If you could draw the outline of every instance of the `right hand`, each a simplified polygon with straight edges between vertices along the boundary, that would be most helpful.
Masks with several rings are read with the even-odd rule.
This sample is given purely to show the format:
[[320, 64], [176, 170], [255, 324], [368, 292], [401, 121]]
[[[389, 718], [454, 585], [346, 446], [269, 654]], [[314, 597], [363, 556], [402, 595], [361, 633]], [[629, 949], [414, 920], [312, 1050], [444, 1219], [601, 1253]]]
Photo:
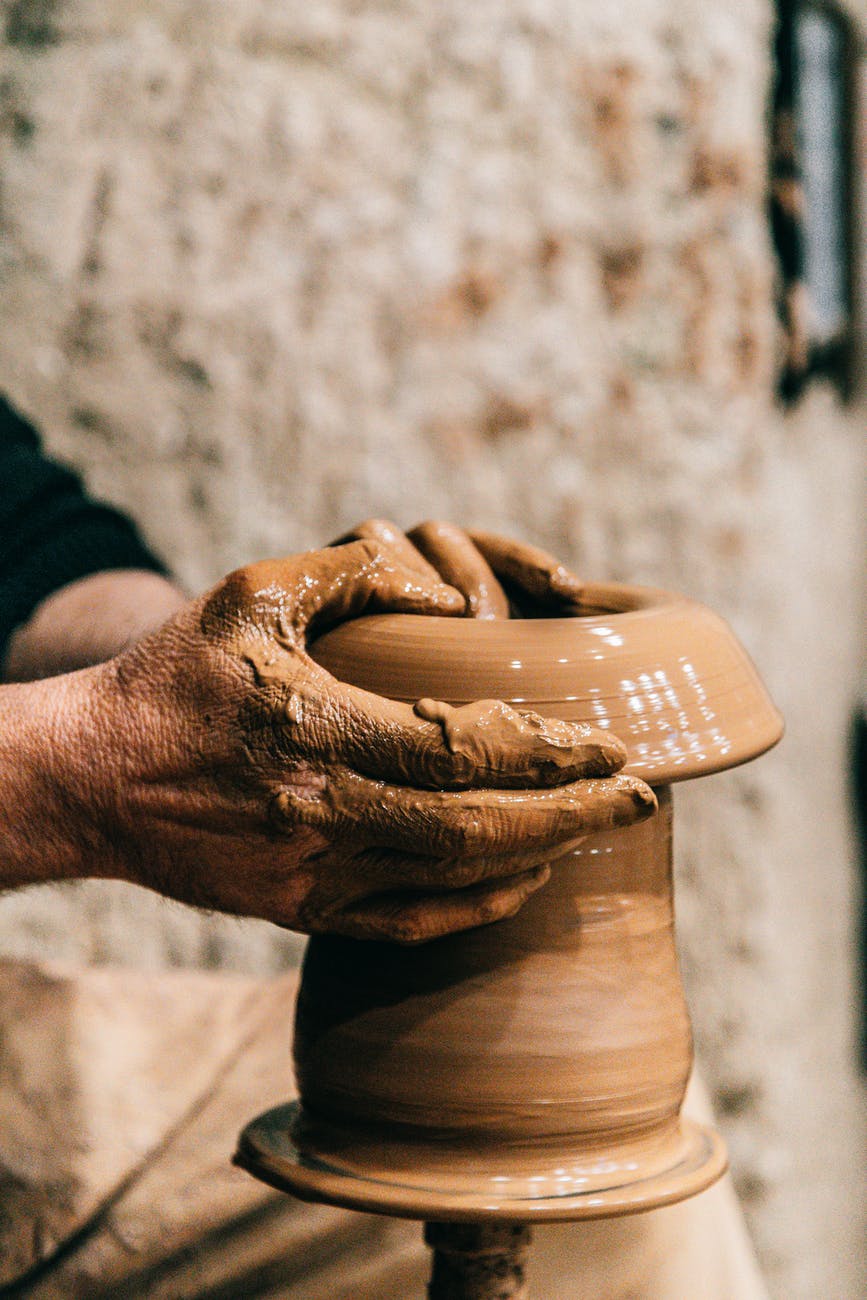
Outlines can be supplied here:
[[640, 780], [613, 775], [624, 763], [624, 748], [614, 737], [590, 727], [522, 715], [495, 700], [457, 710], [433, 701], [411, 706], [380, 698], [335, 680], [308, 656], [307, 640], [335, 623], [370, 611], [461, 615], [465, 599], [435, 575], [403, 564], [399, 548], [380, 540], [365, 539], [321, 551], [255, 564], [235, 572], [130, 650], [83, 675], [91, 683], [91, 727], [86, 766], [92, 786], [87, 805], [98, 819], [103, 849], [98, 874], [121, 876], [197, 906], [264, 918], [298, 930], [417, 942], [511, 915], [547, 878], [547, 862], [591, 831], [632, 823], [653, 811], [654, 795]]

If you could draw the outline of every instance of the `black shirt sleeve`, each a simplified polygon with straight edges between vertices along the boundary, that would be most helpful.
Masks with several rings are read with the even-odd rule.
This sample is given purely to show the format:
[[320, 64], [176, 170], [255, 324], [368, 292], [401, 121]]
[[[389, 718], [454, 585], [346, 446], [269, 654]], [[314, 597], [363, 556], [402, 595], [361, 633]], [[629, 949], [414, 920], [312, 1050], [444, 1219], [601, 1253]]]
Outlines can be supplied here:
[[112, 569], [135, 568], [165, 573], [164, 567], [150, 552], [132, 521], [121, 512], [96, 501], [87, 495], [79, 477], [70, 469], [44, 456], [36, 431], [0, 395], [0, 663], [5, 655], [8, 639], [17, 626], [26, 621], [38, 604], [55, 590], [89, 574]]

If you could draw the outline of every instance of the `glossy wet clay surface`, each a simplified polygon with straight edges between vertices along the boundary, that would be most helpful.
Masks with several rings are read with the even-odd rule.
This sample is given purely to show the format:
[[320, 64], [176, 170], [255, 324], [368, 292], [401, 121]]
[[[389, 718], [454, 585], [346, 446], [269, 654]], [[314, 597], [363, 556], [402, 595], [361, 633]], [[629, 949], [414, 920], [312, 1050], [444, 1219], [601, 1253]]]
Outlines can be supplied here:
[[336, 629], [313, 645], [312, 655], [339, 679], [413, 705], [447, 730], [455, 721], [449, 707], [497, 697], [547, 717], [593, 724], [626, 743], [629, 773], [653, 781], [659, 806], [634, 825], [600, 827], [550, 860], [551, 880], [511, 918], [414, 948], [321, 936], [308, 946], [296, 1019], [295, 1057], [302, 1106], [269, 1112], [242, 1134], [239, 1161], [259, 1176], [298, 1195], [385, 1213], [448, 1220], [502, 1218], [523, 1221], [607, 1216], [670, 1203], [709, 1186], [726, 1168], [719, 1137], [679, 1117], [692, 1059], [691, 1033], [676, 960], [671, 875], [671, 796], [665, 782], [706, 774], [753, 758], [777, 740], [782, 724], [748, 658], [726, 625], [703, 606], [649, 589], [583, 586], [582, 598], [595, 612], [566, 618], [462, 620], [389, 616], [357, 620]]
[[615, 584], [584, 586], [585, 607], [604, 611], [567, 618], [476, 621], [384, 616], [344, 624], [315, 643], [312, 655], [337, 677], [398, 700], [415, 701], [425, 695], [456, 703], [493, 697], [547, 716], [590, 723], [619, 737], [628, 747], [627, 772], [657, 784], [722, 770], [756, 757], [780, 739], [783, 724], [751, 661], [725, 622], [706, 607], [670, 593]]

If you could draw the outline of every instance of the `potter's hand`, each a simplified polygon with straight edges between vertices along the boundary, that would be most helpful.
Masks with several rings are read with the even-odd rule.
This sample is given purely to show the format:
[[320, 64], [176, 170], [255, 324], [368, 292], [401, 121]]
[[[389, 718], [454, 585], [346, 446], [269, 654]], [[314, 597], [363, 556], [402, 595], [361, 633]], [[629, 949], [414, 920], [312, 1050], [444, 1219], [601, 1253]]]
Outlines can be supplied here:
[[359, 538], [376, 539], [398, 548], [406, 565], [446, 582], [461, 592], [466, 600], [465, 616], [481, 619], [544, 616], [569, 616], [581, 612], [583, 587], [580, 579], [550, 554], [528, 544], [493, 533], [464, 530], [448, 522], [430, 521], [418, 525], [405, 534], [391, 521], [371, 518], [341, 538], [341, 542]]
[[90, 799], [98, 813], [106, 875], [126, 877], [191, 904], [268, 919], [301, 930], [419, 941], [511, 915], [545, 879], [552, 851], [596, 829], [630, 823], [652, 810], [653, 794], [638, 780], [609, 776], [625, 759], [619, 741], [589, 727], [520, 716], [496, 701], [454, 710], [429, 700], [411, 708], [339, 683], [308, 656], [306, 641], [340, 620], [379, 610], [459, 616], [465, 600], [435, 576], [402, 564], [399, 548], [374, 540], [242, 568], [130, 650], [87, 674], [98, 732], [90, 768], [110, 774]]

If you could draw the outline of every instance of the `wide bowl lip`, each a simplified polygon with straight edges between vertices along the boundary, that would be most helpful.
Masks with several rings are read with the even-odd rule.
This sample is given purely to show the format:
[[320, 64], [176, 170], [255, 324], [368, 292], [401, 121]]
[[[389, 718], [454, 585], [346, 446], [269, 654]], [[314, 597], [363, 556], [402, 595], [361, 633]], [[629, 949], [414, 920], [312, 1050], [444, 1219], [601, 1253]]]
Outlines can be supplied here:
[[[691, 608], [724, 622], [710, 607], [689, 596], [662, 588], [616, 582], [583, 583], [581, 605], [575, 612], [567, 615], [502, 619], [492, 618], [474, 618], [457, 615], [433, 615], [393, 611], [369, 613], [349, 622], [323, 629], [312, 638], [310, 647], [314, 652], [318, 642], [355, 623], [382, 624], [387, 619], [390, 626], [420, 627], [424, 624], [442, 630], [448, 629], [450, 635], [465, 639], [498, 637], [506, 626], [515, 637], [540, 635], [541, 629], [586, 629], [595, 622], [634, 621], [663, 613], [667, 609], [682, 609]], [[615, 602], [605, 606], [600, 603], [603, 598]]]
[[[675, 606], [694, 605], [703, 609], [708, 608], [687, 595], [664, 588], [612, 581], [608, 582], [586, 582], [582, 584], [580, 605], [577, 613], [568, 616], [537, 619], [509, 619], [509, 624], [552, 623], [573, 623], [578, 619], [582, 622], [590, 618], [626, 617], [664, 608], [669, 605]], [[490, 622], [495, 620], [475, 620], [461, 619], [462, 622]], [[609, 605], [600, 604], [603, 598], [615, 601]]]
[[[353, 628], [362, 624], [388, 634], [382, 645], [392, 651], [398, 629], [404, 629], [409, 646], [424, 627], [433, 652], [449, 643], [465, 652], [475, 644], [483, 655], [487, 647], [501, 647], [508, 627], [512, 669], [520, 671], [522, 654], [533, 652], [551, 638], [574, 633], [560, 643], [567, 654], [570, 641], [582, 663], [589, 664], [601, 657], [598, 651], [607, 644], [610, 662], [635, 664], [634, 651], [621, 637], [633, 629], [641, 645], [647, 625], [672, 620], [674, 626], [715, 642], [725, 653], [720, 671], [700, 679], [707, 692], [704, 704], [715, 706], [715, 724], [707, 723], [708, 739], [713, 725], [725, 724], [724, 744], [705, 745], [699, 740], [679, 748], [673, 734], [675, 720], [684, 737], [683, 719], [691, 709], [690, 722], [701, 728], [706, 722], [705, 707], [685, 702], [656, 709], [658, 749], [651, 751], [636, 736], [625, 771], [657, 785], [720, 772], [748, 762], [771, 749], [781, 738], [785, 726], [746, 650], [723, 617], [697, 599], [663, 588], [616, 582], [587, 582], [582, 586], [582, 610], [566, 616], [501, 620], [382, 612], [339, 625], [311, 643], [311, 654], [318, 660], [317, 647], [333, 638], [344, 654], [354, 635]], [[682, 674], [686, 659], [682, 640], [667, 649], [654, 648], [655, 670]], [[504, 692], [500, 695], [516, 707], [543, 712], [552, 701]], [[599, 712], [582, 720], [606, 727], [630, 745], [629, 737], [611, 723], [628, 719], [622, 707], [605, 721]], [[498, 694], [494, 689], [486, 692], [439, 692], [442, 697], [456, 703]], [[419, 693], [385, 691], [367, 681], [355, 684], [411, 703]], [[733, 701], [749, 699], [750, 709], [738, 711]], [[612, 694], [604, 697], [623, 705], [625, 697]], [[333, 671], [326, 655], [324, 666]], [[388, 654], [394, 664], [399, 656]]]

